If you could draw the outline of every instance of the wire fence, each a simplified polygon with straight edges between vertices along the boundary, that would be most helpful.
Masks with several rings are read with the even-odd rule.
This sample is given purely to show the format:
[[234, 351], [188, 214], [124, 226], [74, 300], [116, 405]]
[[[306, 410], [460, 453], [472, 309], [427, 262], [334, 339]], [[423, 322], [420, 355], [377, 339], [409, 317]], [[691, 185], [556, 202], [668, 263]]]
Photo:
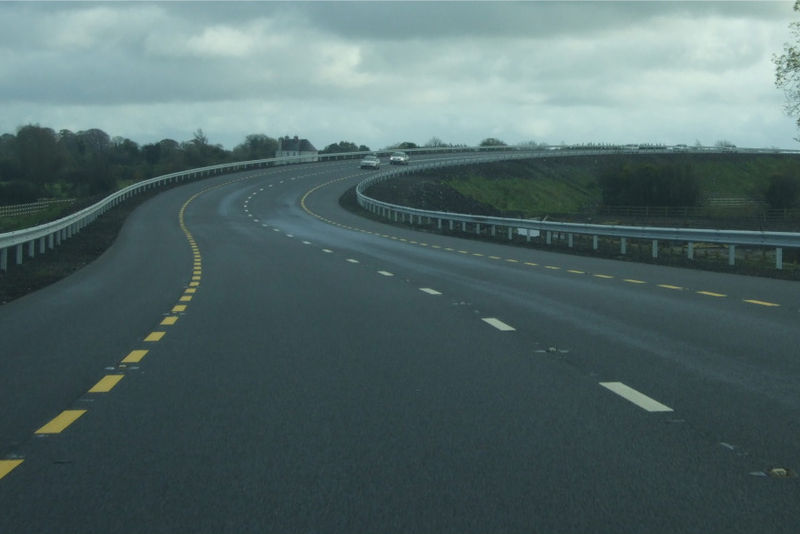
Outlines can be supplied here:
[[21, 204], [0, 206], [0, 217], [8, 217], [32, 214], [46, 210], [53, 206], [68, 205], [75, 203], [75, 199], [44, 199], [31, 203]]

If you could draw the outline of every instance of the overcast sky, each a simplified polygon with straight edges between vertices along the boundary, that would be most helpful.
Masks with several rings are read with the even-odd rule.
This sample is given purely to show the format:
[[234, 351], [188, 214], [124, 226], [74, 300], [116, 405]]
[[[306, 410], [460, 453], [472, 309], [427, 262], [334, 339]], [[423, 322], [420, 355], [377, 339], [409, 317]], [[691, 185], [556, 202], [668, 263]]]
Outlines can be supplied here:
[[344, 139], [378, 149], [405, 140], [423, 144], [435, 136], [448, 143], [475, 145], [490, 136], [512, 144], [528, 141], [558, 143], [713, 143], [725, 139], [740, 146], [798, 148], [794, 120], [783, 113], [784, 93], [775, 87], [773, 57], [791, 37], [788, 24], [798, 18], [788, 0], [768, 2], [279, 2], [118, 2], [0, 3], [0, 133], [11, 133], [28, 123], [75, 131], [95, 128], [145, 144], [165, 138], [188, 141], [200, 127], [212, 143], [230, 149], [252, 134], [304, 136], [319, 148]]

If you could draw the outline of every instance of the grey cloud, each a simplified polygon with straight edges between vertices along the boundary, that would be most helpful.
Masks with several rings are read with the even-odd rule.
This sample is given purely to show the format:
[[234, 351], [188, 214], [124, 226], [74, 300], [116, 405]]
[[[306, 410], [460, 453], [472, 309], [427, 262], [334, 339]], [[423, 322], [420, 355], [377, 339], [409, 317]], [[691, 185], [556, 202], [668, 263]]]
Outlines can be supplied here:
[[583, 36], [614, 31], [621, 28], [651, 24], [656, 18], [668, 16], [695, 17], [717, 16], [768, 19], [782, 18], [791, 12], [792, 2], [708, 2], [665, 2], [629, 1], [625, 2], [330, 2], [300, 4], [301, 11], [317, 26], [338, 35], [356, 38], [385, 40], [444, 39], [455, 37], [531, 37], [544, 38], [568, 34]]
[[[720, 114], [765, 115], [772, 105], [780, 122], [781, 102], [770, 99], [772, 84], [768, 55], [781, 47], [774, 34], [792, 19], [792, 2], [372, 2], [316, 2], [0, 3], [0, 100], [5, 104], [0, 131], [12, 131], [22, 120], [75, 129], [99, 126], [114, 134], [130, 136], [127, 126], [143, 132], [149, 123], [171, 132], [180, 124], [188, 133], [201, 126], [211, 135], [224, 131], [226, 145], [261, 127], [270, 135], [317, 133], [314, 143], [322, 145], [349, 137], [373, 145], [409, 138], [423, 142], [434, 134], [449, 142], [477, 142], [490, 134], [510, 141], [547, 135], [551, 141], [603, 141], [582, 136], [621, 137], [615, 130], [636, 121], [636, 136], [647, 130], [655, 142], [660, 133], [697, 130], [714, 120], [709, 108]], [[54, 117], [69, 117], [69, 124], [55, 124]], [[716, 122], [734, 128], [737, 124], [727, 118]], [[770, 130], [789, 139], [775, 124]], [[650, 124], [639, 123], [644, 116], [655, 118]]]

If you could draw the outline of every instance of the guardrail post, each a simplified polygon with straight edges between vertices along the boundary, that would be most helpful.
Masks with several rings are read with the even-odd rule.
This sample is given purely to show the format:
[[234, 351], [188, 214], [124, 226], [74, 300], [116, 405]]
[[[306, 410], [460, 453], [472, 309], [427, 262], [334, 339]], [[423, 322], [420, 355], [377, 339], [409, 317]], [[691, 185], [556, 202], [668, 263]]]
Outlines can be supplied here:
[[593, 250], [598, 250], [598, 237], [599, 236], [595, 235], [593, 237]]
[[438, 221], [437, 224], [438, 229], [441, 230], [442, 228], [442, 220], [443, 219], [439, 218], [436, 220]]
[[729, 245], [729, 255], [728, 262], [730, 266], [734, 266], [735, 264], [735, 245]]
[[50, 250], [54, 249], [54, 233], [50, 233], [47, 237], [48, 241], [48, 246]]
[[0, 249], [0, 271], [7, 271], [8, 253], [7, 247], [2, 249]]
[[467, 232], [466, 223], [465, 221], [462, 221], [462, 232], [466, 233]]
[[508, 239], [510, 242], [513, 238], [513, 229], [512, 227], [508, 227]]
[[40, 255], [42, 255], [46, 252], [46, 248], [45, 237], [41, 237], [39, 241], [39, 251]]
[[776, 254], [776, 269], [778, 270], [782, 270], [783, 263], [782, 256], [783, 256], [781, 247], [777, 247], [775, 252]]
[[546, 234], [546, 243], [547, 245], [551, 245], [552, 243], [552, 233], [551, 231], [547, 231]]
[[626, 254], [627, 250], [627, 239], [623, 236], [620, 241], [620, 253], [624, 255]]
[[693, 260], [694, 258], [694, 243], [689, 241], [687, 251], [687, 256], [689, 260]]
[[35, 247], [36, 243], [35, 240], [32, 240], [28, 242], [28, 254], [29, 258], [34, 258], [35, 256]]
[[20, 244], [16, 246], [16, 264], [20, 266], [23, 262], [23, 246], [24, 245]]
[[496, 227], [495, 225], [491, 225], [491, 237], [496, 237]]
[[569, 248], [573, 248], [573, 235], [574, 234], [570, 233], [568, 235], [568, 246]]
[[449, 230], [452, 231], [454, 230], [454, 222], [451, 218], [449, 221]]
[[658, 240], [653, 240], [652, 243], [652, 256], [654, 259], [658, 257]]
[[476, 235], [480, 235], [481, 233], [481, 225], [478, 223], [477, 222], [475, 226], [476, 230]]

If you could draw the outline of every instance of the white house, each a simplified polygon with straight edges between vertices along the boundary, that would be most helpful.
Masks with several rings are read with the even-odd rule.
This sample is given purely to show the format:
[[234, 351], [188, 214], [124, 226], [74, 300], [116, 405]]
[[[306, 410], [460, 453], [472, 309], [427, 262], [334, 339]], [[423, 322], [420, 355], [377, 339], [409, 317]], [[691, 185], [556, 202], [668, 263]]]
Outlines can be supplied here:
[[299, 162], [313, 162], [318, 161], [318, 150], [306, 139], [300, 139], [296, 136], [292, 138], [287, 137], [279, 138], [279, 145], [276, 154], [276, 158], [280, 158], [284, 157], [291, 158]]

